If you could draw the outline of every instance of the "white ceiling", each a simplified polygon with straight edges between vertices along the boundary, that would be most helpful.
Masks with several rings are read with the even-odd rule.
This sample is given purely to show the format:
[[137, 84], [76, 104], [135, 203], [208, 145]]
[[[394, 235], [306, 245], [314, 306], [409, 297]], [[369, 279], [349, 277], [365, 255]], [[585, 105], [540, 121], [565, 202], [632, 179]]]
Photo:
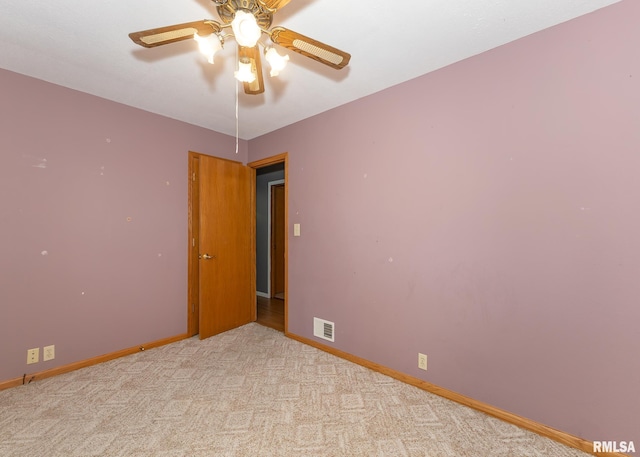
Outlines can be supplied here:
[[[352, 57], [348, 67], [338, 71], [292, 52], [289, 66], [276, 78], [270, 78], [265, 71], [265, 93], [258, 96], [239, 94], [239, 137], [250, 139], [530, 34], [619, 1], [615, 0], [294, 0], [275, 14], [273, 25], [281, 25], [350, 53]], [[215, 5], [209, 0], [112, 0], [108, 1], [70, 0], [41, 1], [29, 0], [2, 0], [0, 19], [0, 67], [227, 134], [236, 135], [236, 86], [234, 77], [235, 43], [231, 42], [216, 57], [215, 65], [208, 64], [192, 40], [150, 49], [137, 46], [128, 37], [129, 32], [203, 19], [218, 19]]]

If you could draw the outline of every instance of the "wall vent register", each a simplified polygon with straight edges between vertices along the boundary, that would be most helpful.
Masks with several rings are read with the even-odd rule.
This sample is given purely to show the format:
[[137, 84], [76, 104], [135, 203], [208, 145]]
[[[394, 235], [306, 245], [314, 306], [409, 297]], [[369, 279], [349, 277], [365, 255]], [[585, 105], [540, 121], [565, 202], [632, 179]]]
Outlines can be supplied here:
[[314, 318], [314, 336], [333, 342], [334, 342], [335, 338], [335, 324], [332, 322], [317, 318]]

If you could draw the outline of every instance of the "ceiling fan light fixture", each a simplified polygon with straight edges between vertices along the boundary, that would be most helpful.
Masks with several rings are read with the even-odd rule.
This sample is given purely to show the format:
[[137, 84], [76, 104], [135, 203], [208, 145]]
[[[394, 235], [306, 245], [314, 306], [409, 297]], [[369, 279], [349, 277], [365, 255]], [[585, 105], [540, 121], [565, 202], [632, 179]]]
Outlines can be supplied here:
[[193, 37], [196, 42], [198, 42], [200, 52], [207, 57], [208, 62], [213, 65], [214, 61], [214, 56], [216, 52], [222, 49], [222, 41], [218, 35], [214, 33], [207, 36], [202, 37], [196, 32]]
[[235, 13], [234, 19], [231, 24], [234, 36], [239, 45], [246, 47], [254, 47], [260, 37], [262, 32], [257, 23], [255, 16], [251, 13], [240, 10]]
[[278, 75], [286, 66], [289, 60], [289, 55], [281, 56], [274, 47], [270, 47], [265, 50], [265, 57], [269, 63], [271, 67], [270, 76], [273, 77]]
[[[216, 6], [221, 22], [210, 19], [195, 21], [129, 33], [129, 37], [135, 43], [146, 48], [151, 48], [191, 39], [197, 40], [201, 51], [210, 63], [214, 64], [214, 55], [223, 48], [228, 37], [232, 37], [238, 42], [234, 76], [243, 83], [244, 94], [257, 95], [264, 92], [264, 83], [263, 60], [267, 60], [271, 68], [271, 77], [276, 76], [288, 65], [289, 56], [279, 54], [279, 47], [296, 53], [338, 70], [348, 65], [351, 55], [329, 45], [283, 27], [271, 27], [274, 13], [294, 0], [211, 0]], [[262, 38], [263, 33], [268, 36]]]
[[252, 70], [252, 66], [250, 62], [249, 63], [243, 62], [239, 62], [238, 65], [239, 65], [238, 70], [234, 72], [234, 75], [237, 80], [241, 82], [251, 83], [255, 81], [256, 77], [255, 73]]

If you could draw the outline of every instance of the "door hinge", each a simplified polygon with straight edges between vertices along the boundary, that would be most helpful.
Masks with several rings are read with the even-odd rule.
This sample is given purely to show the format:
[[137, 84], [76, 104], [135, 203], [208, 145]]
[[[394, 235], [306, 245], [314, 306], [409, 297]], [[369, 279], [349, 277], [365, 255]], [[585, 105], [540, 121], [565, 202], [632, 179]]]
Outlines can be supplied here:
[[194, 171], [192, 174], [192, 181], [196, 181], [196, 174]]
[[195, 313], [195, 303], [192, 303], [192, 313]]
[[196, 243], [195, 245], [195, 238], [192, 238], [192, 247], [195, 247]]

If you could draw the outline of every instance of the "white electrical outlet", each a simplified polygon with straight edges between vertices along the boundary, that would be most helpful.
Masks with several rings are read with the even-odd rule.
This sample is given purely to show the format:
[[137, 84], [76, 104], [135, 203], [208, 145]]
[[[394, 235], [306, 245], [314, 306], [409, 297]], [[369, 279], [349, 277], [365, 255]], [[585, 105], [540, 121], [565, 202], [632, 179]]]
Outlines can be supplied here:
[[419, 353], [418, 356], [418, 368], [419, 368], [426, 371], [427, 369], [427, 355], [425, 354]]
[[49, 346], [45, 346], [43, 349], [43, 361], [46, 361], [51, 360], [55, 358], [55, 345], [51, 345]]
[[31, 364], [36, 363], [39, 361], [39, 348], [32, 348], [34, 349], [29, 349], [27, 353], [27, 364]]

